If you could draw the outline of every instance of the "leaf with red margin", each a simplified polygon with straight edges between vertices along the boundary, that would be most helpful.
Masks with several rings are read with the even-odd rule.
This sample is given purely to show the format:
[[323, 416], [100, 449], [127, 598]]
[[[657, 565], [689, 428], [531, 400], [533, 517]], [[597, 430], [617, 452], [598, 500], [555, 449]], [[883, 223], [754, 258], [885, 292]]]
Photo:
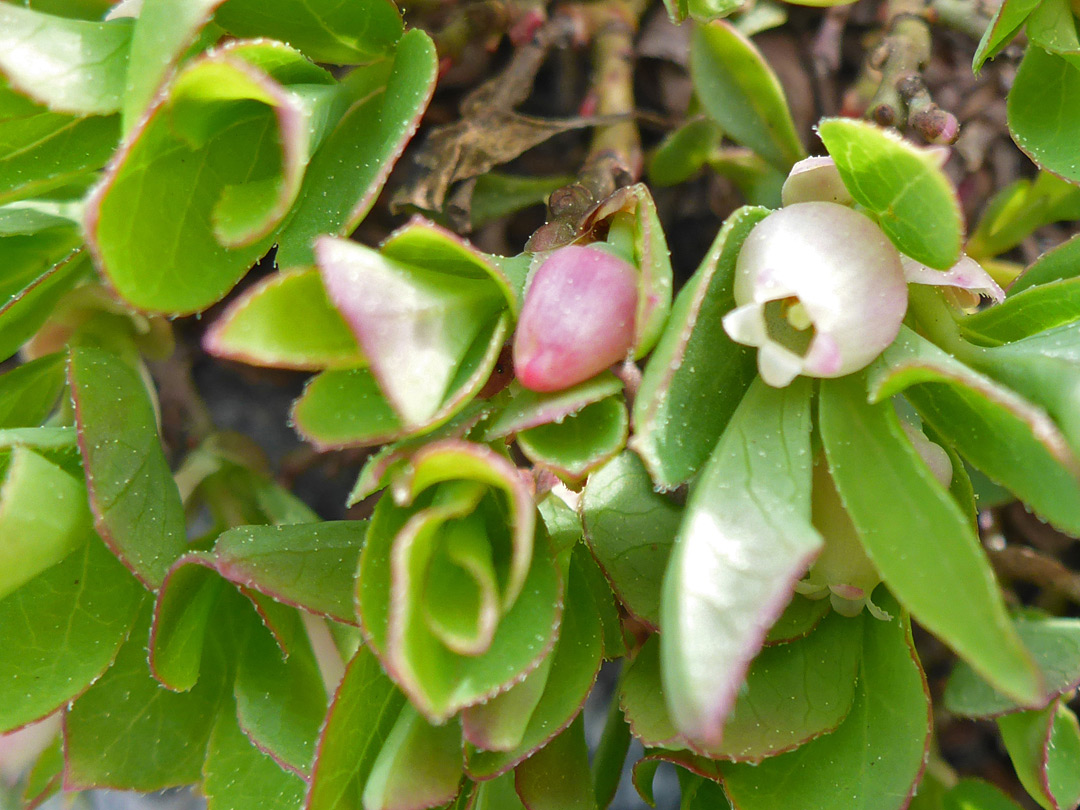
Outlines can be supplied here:
[[[1046, 691], [1044, 700], [1047, 705], [1058, 696], [1070, 693], [1080, 686], [1080, 620], [1067, 618], [1030, 616], [1020, 616], [1015, 619], [1017, 630], [1024, 644], [1034, 657], [1045, 679]], [[1017, 711], [1024, 708], [999, 693], [975, 673], [969, 665], [961, 661], [956, 666], [948, 681], [944, 696], [944, 705], [951, 712], [965, 717], [986, 718]]]
[[248, 597], [283, 646], [283, 628], [269, 616], [252, 591], [269, 597], [273, 600], [348, 624], [356, 624], [352, 598], [356, 566], [367, 525], [366, 521], [342, 521], [280, 526], [240, 526], [222, 533], [211, 552], [191, 552], [178, 560], [164, 581], [156, 602], [150, 650], [150, 664], [155, 676], [169, 688], [179, 691], [189, 690], [198, 681], [203, 642], [225, 580], [234, 584]]
[[80, 249], [60, 259], [21, 289], [15, 291], [0, 304], [0, 358], [5, 360], [15, 354], [19, 349], [45, 322], [62, 296], [74, 287], [90, 270], [86, 252]]
[[812, 741], [791, 752], [767, 759], [758, 765], [722, 763], [720, 767], [726, 792], [739, 810], [774, 810], [779, 807], [798, 807], [802, 810], [900, 810], [908, 804], [925, 766], [932, 728], [928, 688], [914, 648], [909, 619], [890, 594], [880, 587], [873, 601], [893, 617], [887, 621], [865, 617], [862, 664], [854, 704], [845, 722], [834, 732]]
[[207, 642], [213, 650], [213, 664], [204, 664], [204, 675], [193, 690], [179, 694], [165, 689], [151, 676], [147, 663], [150, 610], [146, 610], [110, 670], [72, 705], [64, 720], [65, 789], [85, 789], [93, 787], [148, 791], [197, 782], [201, 775], [207, 743], [226, 690], [227, 645], [231, 646], [232, 623], [239, 615], [223, 610], [215, 627], [221, 631]]
[[502, 776], [494, 779], [478, 783], [471, 796], [466, 810], [527, 810], [521, 801], [516, 791], [514, 781], [514, 775], [509, 772]]
[[236, 718], [242, 731], [259, 750], [267, 755], [280, 767], [307, 779], [310, 775], [317, 739], [328, 708], [328, 698], [318, 663], [298, 612], [293, 610], [280, 617], [279, 625], [292, 640], [285, 655], [273, 636], [267, 633], [250, 633], [239, 655], [234, 690], [236, 701]]
[[655, 490], [652, 481], [637, 455], [625, 451], [589, 477], [580, 503], [586, 542], [616, 595], [631, 615], [655, 630], [659, 625], [662, 576], [683, 516], [683, 509]]
[[595, 810], [597, 806], [593, 795], [588, 757], [588, 747], [585, 739], [583, 717], [580, 713], [569, 727], [517, 767], [514, 772], [515, 788], [522, 802], [528, 810]]
[[186, 550], [186, 527], [181, 499], [160, 443], [154, 408], [141, 376], [121, 359], [106, 350], [85, 346], [71, 349], [68, 373], [91, 507], [99, 534], [123, 563], [149, 588], [155, 591], [163, 582], [170, 567]]
[[364, 365], [365, 360], [355, 339], [337, 311], [331, 306], [317, 270], [309, 267], [267, 276], [248, 289], [232, 303], [203, 336], [202, 345], [207, 352], [215, 356], [258, 366], [299, 370], [320, 370], [326, 368], [351, 368]]
[[621, 396], [612, 396], [587, 405], [583, 409], [559, 422], [541, 425], [519, 433], [517, 437], [518, 445], [524, 455], [535, 464], [550, 470], [564, 480], [574, 482], [582, 480], [588, 473], [602, 465], [625, 447], [629, 426], [629, 419], [626, 404]]
[[[875, 403], [901, 392], [938, 433], [947, 439], [972, 465], [1019, 496], [1040, 516], [1065, 531], [1075, 534], [1080, 532], [1080, 503], [1075, 494], [1080, 482], [1080, 463], [1061, 431], [1045, 411], [988, 376], [978, 373], [903, 326], [897, 339], [869, 369], [870, 399]], [[953, 429], [953, 425], [964, 425], [962, 430]]]
[[723, 329], [714, 328], [721, 316], [734, 307], [733, 287], [735, 263], [742, 244], [752, 228], [770, 213], [768, 209], [743, 207], [728, 217], [696, 272], [677, 296], [669, 319], [654, 352], [647, 363], [633, 408], [634, 435], [629, 446], [641, 455], [657, 485], [668, 490], [685, 482], [705, 463], [756, 372], [754, 351], [732, 342]]
[[[392, 251], [379, 252], [348, 240], [323, 236], [316, 241], [316, 257], [329, 297], [357, 338], [384, 395], [407, 427], [415, 431], [438, 419], [448, 403], [462, 404], [478, 391], [495, 364], [491, 346], [501, 350], [508, 303], [504, 281], [496, 267], [470, 251], [435, 251], [419, 265], [399, 260]], [[410, 231], [429, 231], [433, 241], [453, 243], [452, 235], [416, 220], [396, 237], [402, 242]], [[462, 261], [460, 254], [465, 252], [474, 262]], [[483, 379], [475, 379], [478, 370], [484, 370]]]
[[293, 405], [290, 420], [300, 436], [320, 451], [378, 445], [401, 437], [407, 432], [398, 416], [381, 392], [372, 371], [366, 369], [358, 369], [325, 371], [309, 380], [300, 396]]
[[[831, 473], [841, 498], [867, 554], [889, 588], [922, 625], [949, 645], [997, 688], [1024, 704], [1035, 704], [1043, 693], [1042, 676], [1019, 636], [1007, 611], [991, 566], [970, 519], [949, 492], [941, 486], [905, 434], [891, 402], [868, 404], [864, 374], [822, 381], [819, 391], [818, 426]], [[964, 599], [955, 599], [955, 583], [963, 583]]]
[[125, 134], [129, 132], [173, 71], [187, 49], [195, 42], [199, 32], [210, 20], [215, 10], [224, 0], [158, 0], [143, 4], [134, 22], [126, 72], [126, 87], [120, 102]]
[[383, 745], [367, 779], [362, 797], [365, 810], [422, 810], [451, 802], [458, 794], [462, 774], [461, 731], [456, 720], [438, 726], [430, 724], [411, 704], [406, 703]]
[[349, 236], [369, 211], [395, 163], [414, 134], [434, 90], [438, 67], [438, 57], [430, 37], [420, 29], [413, 29], [404, 34], [398, 42], [390, 74], [383, 90], [357, 98], [312, 158], [292, 216], [280, 234], [277, 261], [283, 267], [308, 266], [314, 261], [313, 247], [315, 236], [328, 233], [338, 236]]
[[811, 522], [810, 381], [802, 377], [784, 389], [771, 389], [758, 378], [752, 383], [700, 477], [691, 496], [664, 577], [660, 609], [662, 671], [667, 704], [676, 728], [696, 744], [712, 748], [721, 742], [723, 726], [736, 701], [738, 690], [751, 661], [762, 647], [768, 631], [791, 600], [795, 582], [802, 577], [823, 543]]
[[34, 810], [60, 791], [62, 783], [62, 774], [64, 763], [61, 735], [57, 733], [55, 739], [38, 757], [26, 777], [22, 793], [23, 810]]
[[362, 797], [373, 764], [396, 721], [405, 702], [404, 696], [385, 675], [377, 659], [367, 646], [359, 649], [349, 664], [332, 702], [321, 732], [311, 779], [303, 807], [307, 810], [363, 810]]
[[679, 735], [663, 705], [658, 638], [654, 636], [647, 641], [625, 675], [620, 700], [632, 732], [647, 747], [670, 748], [691, 748], [710, 758], [741, 762], [757, 762], [790, 750], [835, 730], [846, 718], [852, 706], [863, 632], [860, 618], [851, 619], [835, 613], [824, 619], [815, 631], [801, 640], [764, 648], [752, 663], [724, 728], [721, 745], [700, 750]]
[[547, 393], [536, 392], [526, 389], [516, 382], [512, 382], [509, 388], [509, 401], [484, 430], [484, 441], [493, 441], [537, 426], [559, 421], [578, 412], [584, 407], [621, 391], [623, 387], [623, 382], [609, 372], [605, 372], [568, 389]]
[[10, 731], [47, 716], [83, 692], [109, 668], [130, 631], [146, 592], [95, 536], [86, 545], [0, 601], [0, 685], [5, 700], [0, 702], [0, 732]]
[[302, 779], [281, 769], [272, 758], [258, 750], [237, 726], [236, 708], [232, 701], [225, 699], [222, 703], [209, 738], [203, 770], [202, 792], [206, 795], [209, 810], [296, 810], [301, 804], [306, 786]]
[[602, 661], [602, 629], [596, 610], [581, 574], [571, 565], [568, 581], [565, 610], [558, 641], [552, 654], [552, 662], [543, 693], [530, 718], [521, 742], [514, 750], [502, 752], [483, 751], [466, 745], [466, 771], [470, 777], [479, 780], [488, 780], [507, 772], [529, 757], [569, 726], [580, 711], [592, 687]]
[[246, 60], [242, 43], [213, 50], [186, 65], [173, 79], [117, 153], [86, 205], [85, 229], [96, 263], [123, 299], [141, 309], [176, 314], [196, 312], [219, 300], [272, 244], [274, 232], [296, 199], [308, 157], [311, 109], [302, 99]]
[[37, 427], [52, 413], [65, 386], [65, 355], [58, 352], [20, 365], [0, 376], [0, 428]]
[[1080, 802], [1080, 770], [1076, 767], [1080, 757], [1080, 726], [1075, 715], [1061, 698], [1042, 710], [1030, 712], [1018, 712], [997, 718], [998, 727], [1017, 774], [1028, 793], [1043, 807], [1053, 810], [1073, 810]]
[[646, 749], [644, 756], [634, 763], [632, 774], [634, 787], [643, 800], [651, 807], [657, 806], [653, 791], [653, 781], [660, 764], [666, 762], [676, 765], [690, 773], [716, 782], [720, 782], [720, 762], [697, 755], [685, 750], [658, 750]]

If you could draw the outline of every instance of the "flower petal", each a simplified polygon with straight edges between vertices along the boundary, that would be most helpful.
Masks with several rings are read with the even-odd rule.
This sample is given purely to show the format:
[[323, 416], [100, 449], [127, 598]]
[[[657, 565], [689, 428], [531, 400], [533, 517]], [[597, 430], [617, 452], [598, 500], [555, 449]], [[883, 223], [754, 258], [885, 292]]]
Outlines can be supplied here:
[[946, 271], [935, 270], [902, 254], [901, 261], [906, 282], [935, 286], [950, 286], [972, 291], [991, 298], [997, 303], [1005, 299], [1005, 292], [976, 261], [965, 255], [952, 267]]
[[791, 351], [772, 341], [767, 340], [760, 348], [758, 354], [758, 366], [760, 375], [765, 383], [775, 388], [787, 387], [803, 369], [803, 360]]
[[738, 307], [725, 315], [722, 320], [723, 327], [731, 339], [741, 344], [751, 346], [761, 346], [768, 340], [763, 308], [761, 304], [750, 303]]

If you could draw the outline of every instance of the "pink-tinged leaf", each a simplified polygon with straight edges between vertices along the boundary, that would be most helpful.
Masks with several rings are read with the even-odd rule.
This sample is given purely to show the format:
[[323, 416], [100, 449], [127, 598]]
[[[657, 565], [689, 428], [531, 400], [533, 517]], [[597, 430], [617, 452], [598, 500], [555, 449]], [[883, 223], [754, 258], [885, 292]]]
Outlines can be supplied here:
[[405, 702], [404, 697], [383, 672], [377, 659], [368, 647], [362, 646], [350, 662], [335, 694], [321, 732], [311, 779], [304, 804], [304, 810], [365, 810], [361, 799], [375, 760], [395, 725]]
[[1046, 810], [1073, 810], [1080, 802], [1080, 773], [1075, 765], [1080, 756], [1080, 728], [1075, 715], [1060, 698], [1043, 710], [1010, 714], [997, 719], [998, 728], [1021, 783], [1032, 797]]
[[470, 743], [480, 749], [492, 751], [512, 751], [522, 743], [529, 722], [545, 690], [554, 656], [548, 654], [539, 666], [507, 691], [484, 703], [480, 703], [462, 710], [461, 719], [464, 738]]
[[528, 810], [595, 810], [596, 802], [593, 796], [588, 757], [588, 747], [585, 739], [583, 718], [580, 714], [573, 723], [544, 747], [515, 769], [515, 785], [517, 793]]
[[862, 621], [864, 631], [863, 650], [854, 703], [848, 716], [836, 731], [811, 741], [789, 753], [767, 759], [760, 764], [720, 763], [724, 786], [733, 806], [743, 810], [773, 810], [779, 807], [798, 807], [802, 810], [901, 810], [908, 806], [925, 766], [932, 730], [929, 693], [911, 636], [910, 622], [890, 594], [880, 587], [874, 594], [874, 601], [893, 616], [888, 622], [865, 616]]
[[570, 570], [563, 622], [543, 693], [531, 716], [521, 741], [514, 749], [507, 751], [483, 751], [470, 746], [466, 747], [466, 771], [475, 780], [488, 780], [505, 773], [525, 760], [567, 728], [579, 713], [595, 681], [602, 659], [603, 648], [602, 629], [596, 609], [583, 577], [572, 563]]
[[232, 303], [205, 334], [202, 343], [207, 352], [221, 358], [262, 366], [300, 370], [321, 370], [325, 368], [350, 368], [363, 365], [365, 361], [355, 338], [338, 313], [330, 304], [318, 272], [314, 269], [298, 269], [272, 275], [254, 285]]
[[967, 290], [990, 298], [998, 304], [1005, 299], [1005, 292], [983, 268], [973, 259], [965, 255], [948, 270], [935, 270], [906, 256], [900, 256], [906, 282], [911, 283], [936, 286], [947, 286]]
[[633, 784], [640, 797], [651, 807], [656, 807], [653, 786], [654, 778], [660, 765], [665, 762], [671, 763], [693, 774], [715, 781], [720, 781], [720, 761], [711, 760], [686, 750], [672, 750], [646, 749], [645, 755], [634, 763], [632, 774]]
[[515, 336], [513, 351], [515, 372], [522, 385], [535, 391], [558, 391], [585, 381], [625, 358], [633, 343], [638, 273], [629, 263], [600, 248], [571, 245], [554, 251], [536, 271], [527, 289]]
[[316, 244], [317, 261], [330, 298], [356, 336], [385, 395], [407, 427], [418, 428], [431, 422], [448, 399], [454, 399], [460, 374], [475, 346], [483, 352], [495, 336], [506, 301], [497, 285], [489, 278], [469, 278], [435, 269], [404, 264], [349, 240], [321, 237]]
[[363, 792], [364, 810], [424, 810], [452, 801], [458, 793], [462, 772], [461, 728], [457, 722], [449, 722], [439, 726], [431, 725], [411, 705], [406, 704], [375, 760]]
[[220, 299], [271, 245], [271, 235], [287, 214], [299, 190], [309, 151], [309, 111], [298, 97], [245, 59], [240, 43], [209, 52], [183, 67], [118, 151], [86, 204], [85, 232], [96, 263], [123, 299], [144, 310], [178, 314], [199, 311]]
[[721, 743], [724, 726], [751, 661], [762, 647], [766, 634], [791, 599], [795, 582], [802, 577], [823, 543], [810, 522], [811, 473], [809, 383], [803, 379], [784, 389], [773, 389], [756, 379], [737, 409], [701, 476], [687, 507], [665, 574], [660, 609], [662, 671], [667, 704], [677, 730], [697, 744], [713, 748]]
[[[399, 41], [385, 90], [358, 97], [313, 157], [306, 174], [294, 213], [281, 233], [277, 260], [283, 267], [306, 266], [313, 262], [313, 244], [316, 236], [327, 233], [344, 237], [354, 231], [371, 207], [400, 155], [415, 133], [434, 90], [438, 68], [438, 59], [434, 44], [424, 30], [414, 29], [404, 34]], [[350, 167], [343, 177], [342, 166]]]
[[148, 588], [157, 590], [173, 562], [187, 550], [186, 531], [182, 502], [159, 440], [154, 406], [139, 373], [114, 354], [99, 348], [79, 347], [71, 350], [68, 371], [88, 490], [98, 532], [114, 552]]
[[625, 447], [629, 428], [629, 417], [625, 401], [621, 396], [612, 396], [590, 404], [577, 413], [564, 419], [561, 423], [550, 423], [524, 431], [517, 436], [517, 443], [523, 454], [538, 467], [550, 470], [566, 482], [580, 482], [589, 473], [611, 459]]

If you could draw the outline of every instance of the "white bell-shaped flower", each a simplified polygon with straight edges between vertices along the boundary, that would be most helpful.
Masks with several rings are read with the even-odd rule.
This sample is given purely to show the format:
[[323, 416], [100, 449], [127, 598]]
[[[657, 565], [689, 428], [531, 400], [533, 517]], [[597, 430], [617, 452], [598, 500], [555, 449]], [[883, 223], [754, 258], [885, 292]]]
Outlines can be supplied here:
[[724, 328], [735, 342], [758, 347], [758, 368], [764, 382], [783, 388], [799, 375], [831, 378], [845, 375], [865, 367], [895, 339], [907, 308], [907, 290], [900, 254], [874, 221], [849, 207], [831, 202], [804, 202], [791, 205], [769, 215], [753, 229], [743, 245], [736, 264], [734, 291], [736, 307], [723, 318]]

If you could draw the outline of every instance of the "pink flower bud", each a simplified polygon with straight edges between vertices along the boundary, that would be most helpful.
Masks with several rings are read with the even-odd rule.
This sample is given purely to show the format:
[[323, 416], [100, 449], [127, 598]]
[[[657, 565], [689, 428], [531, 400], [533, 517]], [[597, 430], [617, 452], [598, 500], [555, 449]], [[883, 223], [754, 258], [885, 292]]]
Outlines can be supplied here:
[[638, 280], [638, 272], [634, 266], [598, 247], [572, 246], [555, 250], [536, 271], [526, 292], [513, 345], [514, 372], [522, 385], [536, 391], [561, 390], [586, 380], [625, 358], [633, 343]]

